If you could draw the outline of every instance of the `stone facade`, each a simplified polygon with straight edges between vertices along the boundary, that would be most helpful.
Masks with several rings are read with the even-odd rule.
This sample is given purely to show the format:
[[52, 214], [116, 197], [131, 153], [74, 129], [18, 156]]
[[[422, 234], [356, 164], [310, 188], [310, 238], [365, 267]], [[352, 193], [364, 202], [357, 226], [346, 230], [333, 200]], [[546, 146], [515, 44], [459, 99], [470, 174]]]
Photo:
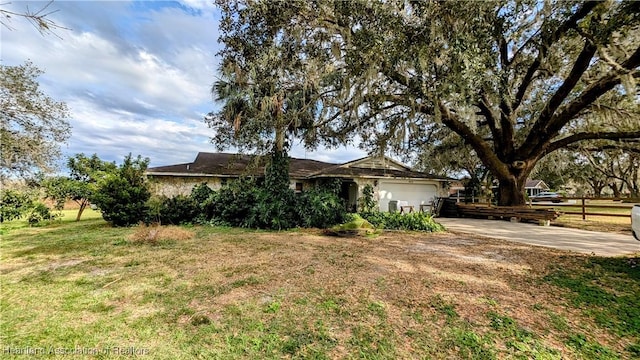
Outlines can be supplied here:
[[157, 175], [147, 176], [150, 186], [150, 190], [153, 195], [170, 197], [174, 197], [178, 195], [190, 195], [193, 188], [197, 185], [205, 183], [213, 190], [218, 190], [222, 185], [222, 178], [210, 176], [194, 177], [162, 176]]

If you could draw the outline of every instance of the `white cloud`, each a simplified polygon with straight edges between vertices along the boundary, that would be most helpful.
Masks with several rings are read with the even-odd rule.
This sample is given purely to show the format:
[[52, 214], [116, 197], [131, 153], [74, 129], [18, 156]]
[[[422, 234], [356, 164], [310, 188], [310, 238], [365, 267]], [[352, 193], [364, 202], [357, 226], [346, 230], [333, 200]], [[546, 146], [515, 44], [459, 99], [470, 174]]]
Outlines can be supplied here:
[[[219, 13], [211, 1], [188, 0], [181, 3], [188, 8], [165, 2], [53, 2], [51, 10], [60, 9], [51, 15], [51, 20], [72, 30], [57, 30], [59, 37], [52, 35], [42, 36], [27, 22], [14, 20], [15, 31], [2, 30], [1, 58], [4, 65], [18, 65], [29, 59], [46, 73], [39, 79], [43, 91], [57, 101], [65, 101], [71, 110], [72, 137], [62, 150], [68, 155], [83, 152], [88, 154], [95, 153], [106, 160], [119, 161], [130, 152], [151, 158], [151, 165], [156, 166], [193, 161], [198, 151], [216, 151], [208, 140], [213, 134], [203, 121], [204, 113], [214, 109], [209, 90], [215, 78], [218, 60], [214, 54], [221, 48], [217, 42]], [[291, 156], [331, 162], [343, 162], [366, 156], [365, 152], [354, 148], [322, 149], [307, 154], [300, 146], [292, 148]], [[40, 8], [43, 3], [16, 2], [10, 5], [14, 10]]]

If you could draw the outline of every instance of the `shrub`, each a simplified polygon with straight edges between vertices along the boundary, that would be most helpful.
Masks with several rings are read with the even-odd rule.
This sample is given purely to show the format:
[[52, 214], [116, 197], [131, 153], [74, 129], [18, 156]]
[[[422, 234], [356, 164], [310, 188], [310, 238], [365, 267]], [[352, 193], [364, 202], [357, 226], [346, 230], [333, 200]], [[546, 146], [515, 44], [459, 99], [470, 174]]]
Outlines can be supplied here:
[[377, 228], [382, 228], [392, 230], [408, 230], [434, 232], [443, 231], [445, 227], [434, 221], [430, 214], [419, 212], [415, 212], [406, 214], [402, 214], [398, 212], [385, 212], [373, 211], [359, 214]]
[[158, 221], [162, 224], [171, 224], [176, 225], [188, 223], [192, 223], [199, 212], [197, 204], [190, 196], [179, 195], [171, 198], [165, 198], [161, 203], [158, 214]]
[[9, 221], [21, 218], [33, 205], [33, 201], [29, 195], [29, 194], [13, 190], [3, 190], [0, 199], [0, 222]]
[[216, 219], [216, 222], [225, 223], [231, 226], [241, 227], [249, 227], [246, 223], [248, 218], [252, 215], [252, 210], [256, 203], [258, 195], [257, 186], [254, 179], [237, 179], [229, 182], [218, 191], [216, 195], [210, 196], [205, 205], [211, 212], [211, 219]]
[[279, 230], [291, 228], [297, 226], [296, 213], [295, 209], [296, 201], [294, 190], [290, 189], [289, 168], [289, 160], [286, 152], [274, 150], [271, 155], [270, 161], [265, 170], [265, 174], [264, 185], [258, 188], [255, 205], [252, 208], [244, 226]]
[[303, 192], [298, 199], [296, 209], [297, 207], [299, 226], [306, 227], [327, 228], [345, 222], [347, 213], [344, 202], [339, 196], [340, 181], [332, 183]]
[[205, 182], [201, 184], [197, 185], [193, 188], [190, 196], [196, 205], [197, 209], [197, 213], [194, 218], [194, 222], [201, 223], [206, 223], [210, 221], [213, 217], [214, 213], [214, 206], [216, 202], [217, 193], [209, 187]]
[[242, 225], [246, 227], [272, 229], [280, 230], [287, 229], [297, 226], [296, 211], [295, 207], [296, 201], [294, 192], [290, 188], [273, 191], [268, 189], [262, 188], [257, 190], [257, 195], [255, 204], [251, 209], [248, 217]]
[[208, 200], [208, 198], [216, 192], [210, 188], [206, 183], [202, 183], [197, 185], [193, 188], [190, 196], [197, 204], [201, 204]]
[[363, 187], [363, 196], [359, 200], [359, 212], [364, 213], [370, 213], [376, 211], [377, 207], [377, 204], [374, 198], [374, 190], [372, 185], [368, 184]]
[[98, 189], [92, 201], [100, 208], [103, 218], [115, 226], [128, 226], [139, 223], [148, 217], [148, 208], [147, 201], [150, 197], [150, 193], [148, 189], [144, 175], [144, 171], [146, 170], [149, 160], [148, 158], [142, 159], [139, 155], [134, 161], [130, 153], [125, 159], [122, 165], [113, 173], [108, 174], [98, 182]]
[[27, 220], [30, 225], [34, 225], [38, 224], [43, 221], [50, 221], [55, 220], [58, 216], [51, 213], [50, 209], [44, 204], [40, 202], [36, 202], [31, 209], [28, 216], [27, 215]]

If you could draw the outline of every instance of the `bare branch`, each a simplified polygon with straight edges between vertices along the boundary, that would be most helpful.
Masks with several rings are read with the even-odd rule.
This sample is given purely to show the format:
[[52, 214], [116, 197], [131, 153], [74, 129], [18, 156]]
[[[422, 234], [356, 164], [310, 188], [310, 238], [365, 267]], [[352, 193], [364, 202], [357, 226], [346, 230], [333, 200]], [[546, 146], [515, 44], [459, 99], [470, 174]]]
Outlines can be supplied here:
[[[44, 36], [50, 34], [60, 38], [54, 31], [59, 29], [66, 30], [70, 30], [70, 29], [56, 23], [55, 21], [51, 20], [49, 16], [59, 11], [60, 10], [48, 10], [49, 6], [55, 1], [51, 0], [37, 11], [33, 12], [27, 6], [24, 12], [20, 13], [2, 9], [0, 9], [0, 24], [9, 30], [14, 30], [10, 23], [13, 16], [14, 17], [23, 18], [27, 20]], [[0, 6], [5, 6], [11, 4], [11, 2], [4, 3], [1, 3]]]

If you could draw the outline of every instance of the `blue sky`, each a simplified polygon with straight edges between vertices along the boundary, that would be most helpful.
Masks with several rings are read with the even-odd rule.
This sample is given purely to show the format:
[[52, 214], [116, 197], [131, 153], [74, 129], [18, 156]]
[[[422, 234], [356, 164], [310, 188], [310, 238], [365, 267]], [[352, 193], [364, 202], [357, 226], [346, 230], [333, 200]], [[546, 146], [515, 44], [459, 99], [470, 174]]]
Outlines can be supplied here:
[[[179, 2], [159, 1], [55, 1], [47, 10], [57, 10], [49, 18], [69, 30], [56, 30], [56, 35], [43, 36], [27, 21], [15, 19], [11, 22], [12, 30], [0, 27], [0, 57], [3, 65], [17, 65], [29, 60], [46, 73], [39, 78], [42, 91], [57, 101], [64, 101], [71, 110], [72, 135], [67, 144], [61, 146], [66, 157], [80, 152], [88, 154], [97, 153], [102, 159], [120, 162], [128, 152], [151, 158], [151, 167], [192, 161], [199, 151], [216, 152], [208, 139], [214, 134], [203, 121], [203, 116], [220, 105], [213, 103], [209, 90], [216, 77], [216, 71], [219, 60], [216, 54], [222, 46], [217, 42], [219, 13], [211, 1], [188, 0]], [[293, 146], [290, 156], [333, 162], [343, 162], [366, 156], [365, 152], [355, 148], [321, 149], [307, 153], [301, 146]], [[45, 6], [46, 2], [14, 1], [2, 8], [22, 13], [27, 7], [33, 11]]]

